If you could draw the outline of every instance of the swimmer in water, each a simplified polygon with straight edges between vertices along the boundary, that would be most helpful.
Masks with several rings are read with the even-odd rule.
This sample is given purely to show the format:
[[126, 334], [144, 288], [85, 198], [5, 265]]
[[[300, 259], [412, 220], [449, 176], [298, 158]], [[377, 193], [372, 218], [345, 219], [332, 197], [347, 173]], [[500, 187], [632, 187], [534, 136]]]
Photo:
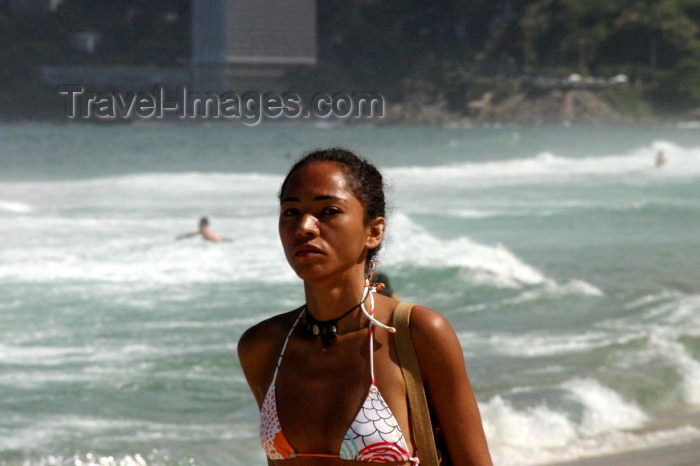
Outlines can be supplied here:
[[660, 150], [657, 154], [655, 160], [655, 164], [657, 168], [659, 168], [663, 166], [666, 162], [666, 158], [664, 152], [665, 151]]
[[203, 239], [209, 241], [219, 243], [224, 241], [222, 237], [213, 232], [209, 227], [209, 221], [207, 217], [201, 217], [199, 223], [199, 230], [195, 232], [182, 234], [176, 237], [176, 240], [180, 240], [189, 238], [201, 235]]
[[380, 290], [377, 290], [378, 293], [391, 298], [395, 300], [399, 300], [399, 298], [390, 285], [389, 278], [384, 272], [379, 272], [375, 274], [374, 280], [379, 283], [384, 283], [384, 288]]

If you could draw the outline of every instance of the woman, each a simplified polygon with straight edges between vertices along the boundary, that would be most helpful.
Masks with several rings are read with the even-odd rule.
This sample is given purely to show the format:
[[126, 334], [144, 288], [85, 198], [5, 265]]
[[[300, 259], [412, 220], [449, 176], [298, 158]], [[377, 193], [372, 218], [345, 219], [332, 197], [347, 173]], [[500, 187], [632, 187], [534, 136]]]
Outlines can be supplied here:
[[[405, 384], [397, 359], [393, 335], [388, 329], [397, 301], [374, 293], [374, 288], [367, 286], [372, 260], [379, 250], [386, 227], [382, 176], [373, 165], [343, 149], [329, 149], [308, 154], [292, 167], [280, 189], [279, 234], [288, 263], [303, 281], [306, 301], [304, 306], [261, 322], [245, 332], [238, 344], [239, 358], [247, 380], [261, 410], [261, 440], [270, 464], [296, 464], [345, 466], [365, 463], [417, 464], [415, 440], [411, 435]], [[442, 428], [449, 453], [455, 465], [491, 465], [490, 458], [476, 402], [466, 372], [460, 344], [448, 321], [434, 310], [416, 305], [411, 313], [411, 330], [430, 408]]]

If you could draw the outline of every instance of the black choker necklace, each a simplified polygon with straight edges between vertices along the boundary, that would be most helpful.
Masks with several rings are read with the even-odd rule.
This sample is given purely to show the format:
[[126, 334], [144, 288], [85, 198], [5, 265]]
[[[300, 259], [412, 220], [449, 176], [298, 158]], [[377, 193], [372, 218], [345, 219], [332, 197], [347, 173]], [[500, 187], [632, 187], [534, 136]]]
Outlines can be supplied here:
[[305, 311], [300, 323], [299, 328], [302, 334], [307, 337], [314, 336], [320, 336], [322, 341], [327, 342], [337, 338], [337, 323], [361, 305], [359, 304], [354, 306], [336, 319], [326, 320], [324, 321], [318, 320], [312, 316], [307, 307], [305, 307]]

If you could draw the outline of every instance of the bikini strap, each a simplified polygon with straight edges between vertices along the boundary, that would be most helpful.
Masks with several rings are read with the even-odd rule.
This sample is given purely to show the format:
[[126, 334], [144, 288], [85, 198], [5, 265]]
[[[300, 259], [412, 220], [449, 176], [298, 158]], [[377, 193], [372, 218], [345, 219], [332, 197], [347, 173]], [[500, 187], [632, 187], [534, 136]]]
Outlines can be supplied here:
[[[373, 343], [374, 326], [372, 320], [370, 320], [369, 325], [369, 340], [370, 362], [371, 384], [376, 385], [375, 381], [374, 366]], [[369, 315], [373, 317], [375, 313], [374, 298], [374, 291], [370, 288], [369, 296], [370, 302], [370, 306]]]
[[306, 307], [304, 306], [289, 331], [287, 335], [278, 359], [271, 384], [274, 385], [276, 380], [281, 363], [283, 357], [286, 351], [287, 345], [292, 333], [300, 320], [305, 311]]

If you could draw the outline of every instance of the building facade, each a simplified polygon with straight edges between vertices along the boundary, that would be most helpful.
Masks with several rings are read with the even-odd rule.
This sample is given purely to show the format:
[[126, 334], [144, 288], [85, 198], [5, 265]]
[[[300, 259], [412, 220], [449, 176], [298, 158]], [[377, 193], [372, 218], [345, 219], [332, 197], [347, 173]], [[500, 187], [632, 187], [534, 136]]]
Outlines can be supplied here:
[[283, 85], [285, 72], [292, 66], [316, 64], [317, 58], [316, 23], [316, 0], [192, 0], [192, 56], [191, 63], [193, 83], [201, 91], [228, 91], [245, 92], [253, 90], [278, 90]]

